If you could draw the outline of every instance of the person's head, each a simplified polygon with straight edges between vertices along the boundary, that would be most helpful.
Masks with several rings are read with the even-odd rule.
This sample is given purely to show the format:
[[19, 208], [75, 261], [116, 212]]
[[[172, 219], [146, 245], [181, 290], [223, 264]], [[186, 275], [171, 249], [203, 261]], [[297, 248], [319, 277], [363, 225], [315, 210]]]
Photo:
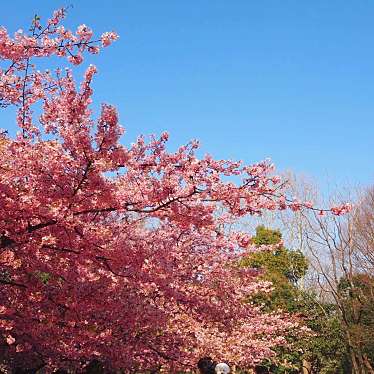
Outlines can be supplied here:
[[216, 363], [209, 357], [203, 357], [198, 361], [197, 366], [201, 374], [215, 374], [215, 369]]
[[229, 374], [231, 371], [229, 365], [223, 362], [222, 363], [218, 363], [215, 367], [215, 373], [218, 374]]

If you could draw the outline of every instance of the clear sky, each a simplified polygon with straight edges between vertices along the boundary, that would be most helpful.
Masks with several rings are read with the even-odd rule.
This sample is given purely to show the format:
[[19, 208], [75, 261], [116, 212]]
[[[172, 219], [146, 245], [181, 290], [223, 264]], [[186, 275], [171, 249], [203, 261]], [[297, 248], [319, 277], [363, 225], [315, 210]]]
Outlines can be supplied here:
[[[103, 1], [71, 0], [67, 3], [53, 0], [2, 1], [0, 22], [11, 31], [27, 27], [35, 12], [46, 19], [55, 8], [72, 4], [66, 23], [70, 28], [85, 23], [99, 33], [114, 29], [122, 37], [111, 47], [83, 64], [94, 63], [100, 68], [95, 83], [95, 106], [103, 101], [113, 104], [119, 109], [121, 121], [128, 131], [123, 141], [129, 143], [139, 134], [158, 134], [165, 130], [171, 134], [170, 149], [195, 138], [201, 141], [203, 151], [219, 158], [240, 159], [250, 163], [270, 157], [280, 170], [291, 169], [319, 179], [323, 185], [328, 182], [369, 184], [374, 182], [374, 1], [352, 0], [343, 1], [327, 0], [302, 1], [272, 0], [107, 0]], [[0, 127], [11, 128], [12, 118], [9, 113], [0, 113]]]

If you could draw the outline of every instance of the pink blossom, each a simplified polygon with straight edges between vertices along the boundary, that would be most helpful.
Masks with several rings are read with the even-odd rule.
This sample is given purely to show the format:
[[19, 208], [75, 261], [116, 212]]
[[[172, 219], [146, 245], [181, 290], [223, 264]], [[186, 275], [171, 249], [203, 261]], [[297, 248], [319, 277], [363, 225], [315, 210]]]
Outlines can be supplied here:
[[290, 203], [289, 204], [289, 208], [293, 211], [299, 211], [303, 206], [303, 205], [299, 200], [295, 200]]
[[303, 203], [304, 207], [309, 208], [313, 208], [313, 203], [310, 201], [306, 201]]
[[107, 47], [108, 46], [114, 41], [118, 39], [118, 35], [116, 33], [112, 32], [106, 32], [102, 34], [101, 39], [103, 47]]
[[339, 206], [333, 207], [330, 209], [333, 214], [336, 215], [342, 215], [348, 213], [352, 210], [352, 205], [349, 203], [345, 203]]
[[83, 24], [79, 26], [78, 26], [76, 34], [81, 38], [79, 39], [86, 41], [90, 40], [93, 34], [93, 32], [90, 28]]
[[[85, 53], [99, 52], [98, 46], [91, 41], [92, 31], [82, 24], [75, 33], [59, 25], [66, 12], [59, 9], [49, 21], [38, 38], [21, 34], [11, 38], [4, 28], [0, 28], [0, 60], [10, 69], [0, 72], [0, 95], [4, 105], [15, 105], [18, 133], [15, 139], [2, 134], [0, 141], [1, 196], [0, 213], [1, 252], [0, 263], [11, 281], [2, 289], [0, 331], [10, 346], [17, 341], [17, 347], [8, 349], [2, 359], [11, 361], [19, 358], [44, 360], [49, 371], [68, 361], [69, 370], [79, 372], [88, 358], [97, 357], [126, 372], [143, 371], [162, 365], [165, 372], [173, 373], [187, 369], [203, 355], [226, 358], [245, 368], [272, 356], [290, 330], [297, 330], [299, 326], [281, 312], [270, 314], [244, 301], [258, 292], [271, 292], [272, 285], [259, 279], [259, 270], [238, 268], [237, 264], [243, 252], [254, 250], [250, 236], [235, 229], [244, 216], [259, 215], [269, 210], [289, 208], [296, 211], [312, 204], [289, 200], [279, 178], [273, 176], [274, 166], [267, 160], [250, 165], [230, 160], [217, 160], [210, 156], [198, 157], [198, 141], [193, 141], [172, 152], [167, 149], [168, 133], [146, 139], [143, 135], [128, 146], [124, 145], [119, 115], [115, 107], [104, 103], [98, 116], [92, 114], [92, 80], [97, 69], [93, 66], [88, 67], [80, 84], [76, 84], [71, 70], [37, 71], [39, 59], [65, 55], [74, 66], [82, 63]], [[119, 36], [109, 31], [101, 36], [102, 45], [107, 46]], [[349, 203], [331, 210], [335, 215], [350, 211]], [[36, 66], [26, 67], [31, 57]], [[178, 359], [165, 361], [164, 356]]]
[[79, 55], [71, 56], [70, 56], [68, 60], [75, 65], [78, 65], [82, 63], [83, 59], [82, 55], [78, 54]]
[[11, 345], [15, 343], [15, 339], [12, 335], [8, 335], [6, 338], [6, 340], [7, 344]]

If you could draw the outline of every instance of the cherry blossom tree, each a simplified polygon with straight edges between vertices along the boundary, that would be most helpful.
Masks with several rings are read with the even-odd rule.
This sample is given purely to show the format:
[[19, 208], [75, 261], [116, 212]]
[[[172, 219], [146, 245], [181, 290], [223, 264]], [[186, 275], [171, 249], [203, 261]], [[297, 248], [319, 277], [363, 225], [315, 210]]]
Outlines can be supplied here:
[[[60, 368], [78, 370], [93, 360], [98, 360], [108, 369], [120, 368], [127, 372], [163, 369], [169, 372], [192, 369], [200, 356], [207, 356], [249, 367], [273, 354], [273, 348], [285, 342], [284, 334], [299, 327], [288, 315], [262, 312], [261, 307], [242, 302], [250, 294], [270, 290], [270, 284], [257, 279], [257, 271], [236, 266], [239, 257], [251, 251], [249, 235], [225, 228], [247, 215], [256, 215], [265, 210], [312, 208], [310, 204], [291, 200], [286, 197], [283, 183], [273, 173], [273, 166], [267, 161], [248, 166], [237, 162], [196, 157], [197, 142], [192, 142], [173, 153], [166, 149], [168, 133], [146, 140], [141, 136], [129, 147], [119, 142], [123, 131], [115, 108], [107, 104], [102, 104], [100, 116], [95, 120], [91, 113], [92, 79], [97, 69], [90, 64], [79, 87], [75, 84], [71, 70], [39, 71], [37, 61], [55, 56], [65, 58], [73, 65], [82, 64], [85, 52], [95, 54], [119, 37], [112, 31], [94, 40], [92, 29], [82, 24], [74, 33], [60, 25], [66, 11], [62, 9], [55, 12], [44, 27], [35, 16], [29, 35], [19, 30], [12, 38], [4, 28], [0, 28], [0, 103], [3, 108], [15, 107], [18, 132], [14, 138], [3, 133], [0, 144], [0, 335], [1, 355], [9, 366], [42, 367], [50, 371]], [[340, 214], [349, 209], [349, 204], [331, 209], [334, 214]], [[239, 177], [243, 181], [238, 184], [231, 182]]]

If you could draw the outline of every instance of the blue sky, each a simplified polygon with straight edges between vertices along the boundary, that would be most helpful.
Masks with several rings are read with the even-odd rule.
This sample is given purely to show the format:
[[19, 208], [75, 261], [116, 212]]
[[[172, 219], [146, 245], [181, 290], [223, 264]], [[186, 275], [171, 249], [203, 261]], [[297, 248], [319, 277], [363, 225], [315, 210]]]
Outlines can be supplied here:
[[[65, 24], [73, 28], [82, 23], [89, 25], [98, 33], [112, 29], [120, 33], [120, 40], [100, 55], [86, 61], [84, 66], [91, 62], [98, 66], [99, 72], [95, 82], [95, 106], [105, 101], [118, 107], [121, 120], [127, 131], [123, 143], [130, 143], [139, 134], [158, 134], [167, 129], [171, 136], [169, 148], [173, 149], [191, 139], [200, 139], [203, 153], [209, 153], [218, 158], [240, 159], [250, 163], [270, 157], [280, 171], [288, 169], [317, 178], [325, 189], [327, 182], [366, 185], [374, 182], [374, 1], [322, 1], [176, 0], [140, 0], [72, 1], [67, 2], [34, 0], [6, 2], [2, 4], [0, 22], [11, 31], [26, 27], [35, 12], [45, 18], [57, 7], [73, 4]], [[0, 113], [0, 127], [11, 129], [13, 121], [10, 112]]]

